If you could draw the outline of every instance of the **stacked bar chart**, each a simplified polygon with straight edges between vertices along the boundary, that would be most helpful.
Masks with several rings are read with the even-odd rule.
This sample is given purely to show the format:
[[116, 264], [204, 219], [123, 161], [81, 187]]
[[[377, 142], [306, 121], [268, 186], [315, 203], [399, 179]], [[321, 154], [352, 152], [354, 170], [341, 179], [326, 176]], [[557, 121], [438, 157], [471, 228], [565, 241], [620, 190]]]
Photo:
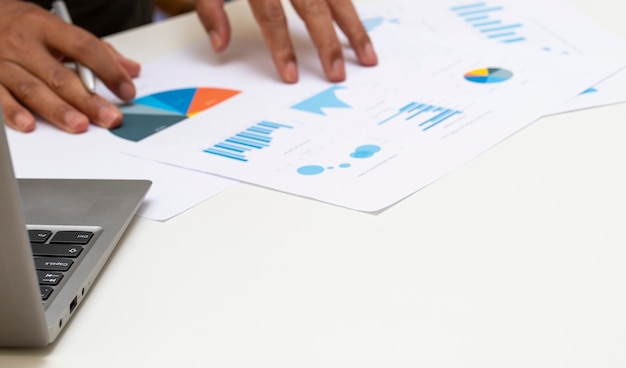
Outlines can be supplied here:
[[400, 108], [397, 112], [390, 116], [379, 122], [378, 125], [386, 124], [394, 120], [409, 122], [417, 125], [422, 131], [426, 131], [458, 115], [462, 114], [462, 111], [458, 110], [425, 103], [412, 102]]
[[519, 33], [523, 30], [523, 23], [505, 21], [503, 15], [504, 7], [500, 6], [493, 6], [483, 2], [477, 2], [453, 7], [449, 9], [478, 32], [488, 39], [504, 43], [517, 43], [526, 41], [526, 38]]
[[265, 148], [270, 147], [272, 140], [272, 134], [279, 129], [292, 129], [293, 126], [266, 121], [262, 121], [202, 151], [212, 155], [220, 156], [225, 158], [244, 162], [248, 162], [248, 153]]

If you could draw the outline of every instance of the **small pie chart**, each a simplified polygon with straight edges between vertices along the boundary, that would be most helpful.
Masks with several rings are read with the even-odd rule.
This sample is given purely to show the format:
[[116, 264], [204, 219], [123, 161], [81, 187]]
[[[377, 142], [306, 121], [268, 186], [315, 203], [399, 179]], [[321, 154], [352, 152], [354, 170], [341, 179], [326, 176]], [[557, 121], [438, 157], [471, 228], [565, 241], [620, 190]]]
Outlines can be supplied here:
[[466, 80], [476, 83], [485, 84], [500, 83], [509, 80], [514, 74], [510, 71], [505, 69], [499, 68], [479, 68], [466, 73], [464, 76]]
[[121, 127], [109, 130], [113, 134], [124, 139], [137, 142], [208, 109], [240, 93], [241, 91], [218, 88], [200, 87], [169, 90], [152, 94], [138, 98], [128, 104], [119, 107], [124, 116]]

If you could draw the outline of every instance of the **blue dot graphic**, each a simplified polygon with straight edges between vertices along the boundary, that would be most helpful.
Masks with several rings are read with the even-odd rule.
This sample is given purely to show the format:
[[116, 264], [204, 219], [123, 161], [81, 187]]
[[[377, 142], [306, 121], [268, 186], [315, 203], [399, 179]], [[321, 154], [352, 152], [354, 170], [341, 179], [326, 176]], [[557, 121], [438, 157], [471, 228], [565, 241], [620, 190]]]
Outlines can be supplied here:
[[[369, 158], [381, 150], [381, 147], [374, 145], [363, 145], [356, 148], [355, 151], [350, 154], [350, 157], [360, 159]], [[332, 170], [336, 167], [332, 166], [328, 166], [325, 168], [319, 165], [306, 165], [308, 166], [303, 166], [297, 169], [297, 172], [302, 175], [309, 176], [317, 175], [322, 173], [327, 170]], [[336, 166], [340, 168], [349, 168], [353, 165], [344, 162]]]
[[379, 146], [375, 145], [364, 145], [356, 148], [355, 152], [349, 155], [354, 158], [368, 158], [372, 157], [375, 153], [379, 152], [381, 149]]
[[304, 166], [297, 169], [297, 172], [302, 175], [309, 175], [307, 176], [313, 175], [317, 175], [321, 173], [325, 170], [322, 166], [314, 165], [310, 165], [308, 166]]

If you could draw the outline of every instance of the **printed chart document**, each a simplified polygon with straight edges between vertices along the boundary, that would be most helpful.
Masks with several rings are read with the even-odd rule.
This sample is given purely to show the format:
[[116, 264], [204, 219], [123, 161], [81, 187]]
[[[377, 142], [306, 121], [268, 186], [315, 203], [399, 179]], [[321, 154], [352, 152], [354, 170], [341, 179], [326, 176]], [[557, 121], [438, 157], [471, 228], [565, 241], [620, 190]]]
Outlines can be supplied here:
[[[278, 80], [269, 54], [255, 24], [237, 28], [228, 51], [216, 56], [205, 41], [145, 66], [137, 81], [138, 99], [121, 108], [125, 116], [122, 128], [109, 131], [93, 126], [88, 134], [70, 135], [42, 123], [34, 133], [24, 134], [7, 130], [18, 176], [24, 177], [125, 178], [151, 179], [154, 183], [139, 214], [157, 220], [165, 220], [201, 202], [241, 180], [363, 211], [376, 211], [400, 200], [510, 135], [543, 115], [623, 101], [626, 82], [624, 43], [560, 1], [530, 0], [521, 2], [509, 0], [469, 1], [380, 0], [357, 4], [362, 20], [369, 32], [381, 60], [379, 68], [360, 67], [346, 45], [347, 82], [335, 85], [326, 82], [306, 29], [297, 19], [289, 19], [300, 67], [300, 83], [289, 86]], [[98, 88], [101, 93], [115, 101], [108, 91]]]
[[[291, 86], [280, 84], [250, 84], [255, 72], [229, 64], [223, 66], [211, 85], [202, 87], [207, 94], [229, 95], [219, 105], [184, 119], [190, 100], [195, 99], [197, 76], [209, 73], [211, 67], [197, 61], [193, 54], [203, 54], [202, 45], [147, 66], [144, 75], [150, 76], [142, 86], [147, 93], [127, 109], [172, 117], [173, 123], [164, 128], [129, 124], [124, 128], [128, 139], [136, 139], [138, 144], [128, 147], [127, 153], [168, 164], [239, 180], [353, 209], [372, 212], [382, 210], [418, 190], [536, 120], [552, 108], [572, 98], [589, 85], [613, 73], [622, 66], [617, 62], [593, 60], [581, 57], [556, 55], [534, 50], [509, 48], [485, 42], [463, 42], [435, 37], [417, 38], [412, 34], [389, 27], [379, 27], [382, 39], [395, 41], [387, 46], [390, 54], [379, 67], [351, 69], [348, 81], [338, 84], [313, 82]], [[157, 76], [164, 70], [171, 71], [167, 78]]]
[[[407, 0], [385, 1], [370, 1], [359, 7], [359, 12], [366, 27], [374, 34], [378, 27], [394, 27], [411, 30], [416, 37], [427, 37], [434, 35], [452, 37], [458, 40], [463, 39], [485, 40], [494, 44], [505, 45], [515, 48], [527, 48], [564, 56], [573, 55], [590, 56], [596, 58], [620, 60], [626, 64], [626, 42], [614, 35], [585, 15], [560, 0], [489, 0], [485, 1], [465, 0], [443, 0], [439, 1]], [[626, 70], [622, 70], [613, 76], [594, 83], [581, 90], [578, 97], [560, 106], [555, 106], [550, 113], [556, 113], [626, 101]], [[383, 51], [387, 43], [380, 39], [376, 46]]]

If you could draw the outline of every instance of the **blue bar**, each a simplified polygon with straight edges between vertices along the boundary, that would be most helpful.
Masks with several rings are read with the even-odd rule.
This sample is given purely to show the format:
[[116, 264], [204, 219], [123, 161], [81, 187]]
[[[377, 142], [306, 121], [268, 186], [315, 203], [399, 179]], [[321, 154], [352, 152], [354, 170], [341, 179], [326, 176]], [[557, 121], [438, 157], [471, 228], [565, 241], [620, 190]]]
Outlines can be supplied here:
[[292, 128], [291, 126], [265, 121], [264, 121], [257, 123], [258, 126], [262, 126], [271, 128], [275, 129], [282, 128]]
[[437, 123], [444, 120], [449, 116], [454, 114], [457, 111], [450, 109], [446, 109], [446, 110], [439, 114], [419, 124], [418, 125], [418, 126], [422, 126], [426, 124], [431, 122], [435, 122]]
[[227, 144], [223, 143], [218, 143], [220, 144], [215, 144], [214, 147], [224, 149], [231, 150], [237, 152], [243, 153], [243, 152], [251, 150], [251, 148], [244, 147], [240, 147]]
[[491, 39], [495, 38], [511, 36], [516, 35], [516, 33], [514, 32], [506, 32], [508, 33], [504, 33], [488, 35], [486, 36]]
[[263, 145], [245, 140], [236, 138], [237, 137], [232, 137], [226, 140], [226, 142], [228, 142], [238, 144], [255, 148], [260, 149], [267, 146], [268, 145]]
[[240, 155], [236, 155], [209, 148], [209, 149], [204, 150], [204, 152], [216, 155], [241, 161], [246, 162], [248, 161], [244, 156]]
[[258, 133], [265, 134], [269, 134], [273, 132], [273, 130], [267, 129], [262, 128], [257, 126], [252, 126], [247, 129], [248, 131], [252, 131]]
[[522, 26], [522, 24], [513, 24], [509, 25], [500, 27], [493, 28], [481, 30], [479, 31], [483, 33], [497, 31], [515, 28], [518, 28]]
[[479, 7], [485, 6], [485, 3], [481, 2], [477, 3], [464, 5], [451, 7], [453, 8], [450, 9], [453, 11], [465, 10], [470, 8]]
[[424, 112], [428, 112], [432, 110], [435, 107], [431, 105], [429, 105], [414, 114], [405, 119], [406, 121], [410, 120]]
[[432, 122], [439, 123], [448, 119], [457, 114], [460, 114], [460, 111], [457, 110], [453, 110], [449, 109], [434, 117], [430, 119]]
[[393, 119], [402, 114], [402, 112], [398, 112], [378, 123], [378, 125], [381, 125]]
[[518, 37], [513, 39], [503, 40], [502, 42], [506, 43], [510, 43], [521, 42], [527, 40], [523, 37]]
[[436, 108], [436, 106], [430, 105], [426, 107], [420, 112], [429, 112], [434, 111], [432, 110]]
[[489, 19], [489, 17], [487, 16], [477, 16], [479, 17], [466, 18], [465, 21], [468, 22], [472, 22], [476, 21]]
[[459, 13], [458, 15], [462, 17], [468, 16], [470, 15], [486, 13], [495, 11], [499, 11], [503, 9], [501, 6], [497, 6], [495, 7], [487, 8], [479, 10], [465, 12], [463, 13]]
[[409, 113], [419, 109], [422, 109], [428, 106], [429, 105], [423, 104], [419, 104], [417, 105], [411, 109], [407, 111]]
[[433, 124], [423, 128], [423, 131], [425, 131], [452, 117], [452, 116], [462, 113], [459, 111], [453, 110], [449, 110], [452, 112], [448, 113], [444, 116], [441, 114], [435, 117], [434, 117], [428, 121], [421, 124], [419, 125], [422, 125], [428, 122], [432, 122]]
[[426, 131], [435, 126], [439, 124], [441, 122], [436, 122], [428, 126], [423, 128], [423, 129], [421, 130]]
[[414, 106], [418, 104], [415, 102], [411, 102], [411, 103], [399, 109], [400, 112], [406, 111], [410, 109]]
[[481, 23], [476, 23], [471, 26], [475, 27], [482, 27], [492, 25], [500, 24], [502, 22], [498, 20], [494, 20], [494, 21], [485, 22]]
[[409, 112], [409, 113], [418, 109], [421, 109], [426, 107], [429, 105], [421, 104], [417, 104], [416, 106], [412, 108], [405, 112]]
[[265, 142], [270, 142], [272, 138], [271, 137], [256, 135], [258, 134], [249, 133], [244, 131], [237, 134], [235, 135], [238, 136], [250, 139]]

